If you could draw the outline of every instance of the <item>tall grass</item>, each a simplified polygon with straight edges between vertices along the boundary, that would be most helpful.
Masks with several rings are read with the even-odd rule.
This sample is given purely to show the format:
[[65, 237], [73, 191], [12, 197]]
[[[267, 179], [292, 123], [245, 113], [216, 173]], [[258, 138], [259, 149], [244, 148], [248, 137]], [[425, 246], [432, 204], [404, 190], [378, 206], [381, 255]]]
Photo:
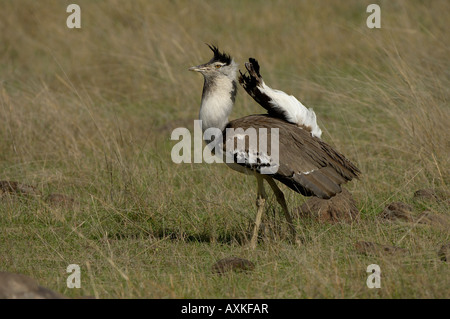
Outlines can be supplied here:
[[[64, 288], [65, 265], [76, 259], [91, 278], [81, 292], [108, 297], [441, 297], [448, 293], [448, 282], [437, 277], [445, 268], [432, 262], [431, 251], [450, 237], [447, 231], [405, 226], [381, 226], [373, 219], [390, 200], [409, 201], [417, 188], [439, 188], [449, 191], [450, 111], [450, 71], [448, 25], [449, 2], [445, 1], [381, 1], [382, 29], [367, 29], [365, 10], [370, 1], [261, 1], [77, 1], [82, 11], [82, 29], [72, 31], [65, 26], [67, 5], [74, 1], [3, 1], [0, 15], [0, 180], [17, 180], [38, 186], [44, 195], [54, 192], [67, 193], [81, 202], [80, 208], [69, 211], [50, 208], [41, 198], [0, 202], [2, 243], [0, 269], [29, 273], [59, 291], [74, 295], [78, 293]], [[363, 172], [363, 178], [348, 185], [369, 225], [349, 226], [324, 226], [298, 221], [298, 228], [312, 239], [300, 252], [285, 244], [283, 230], [256, 252], [249, 252], [239, 245], [251, 227], [254, 214], [254, 180], [232, 172], [225, 167], [205, 164], [175, 165], [170, 158], [172, 128], [182, 126], [191, 128], [198, 115], [202, 80], [187, 71], [187, 67], [208, 61], [211, 55], [203, 42], [213, 42], [231, 54], [241, 66], [249, 56], [259, 59], [266, 83], [294, 95], [315, 110], [324, 133], [323, 138], [355, 162]], [[362, 238], [394, 244], [407, 234], [401, 244], [417, 252], [409, 259], [399, 261], [381, 260], [394, 276], [387, 276], [386, 289], [376, 295], [364, 287], [366, 259], [354, 255], [351, 243]], [[259, 261], [259, 271], [250, 278], [234, 277], [219, 279], [205, 275], [212, 260], [228, 254], [241, 254]], [[232, 118], [263, 111], [240, 89]], [[305, 199], [286, 190], [290, 207], [300, 205]], [[266, 218], [282, 225], [275, 203]], [[424, 207], [448, 215], [448, 208], [443, 203]], [[261, 285], [251, 288], [248, 284], [253, 280]], [[408, 287], [411, 275], [417, 282]]]

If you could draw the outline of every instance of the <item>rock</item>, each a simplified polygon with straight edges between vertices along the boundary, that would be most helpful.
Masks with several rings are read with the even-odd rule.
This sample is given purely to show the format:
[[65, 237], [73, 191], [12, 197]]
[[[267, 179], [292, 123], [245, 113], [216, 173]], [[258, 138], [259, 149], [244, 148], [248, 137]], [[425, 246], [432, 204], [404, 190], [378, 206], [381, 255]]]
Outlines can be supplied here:
[[358, 252], [367, 255], [403, 255], [408, 253], [410, 252], [406, 249], [398, 247], [378, 244], [376, 243], [362, 241], [358, 241], [360, 242], [355, 243], [355, 247]]
[[0, 181], [0, 196], [4, 193], [22, 194], [27, 195], [41, 195], [39, 191], [36, 187], [24, 184], [19, 183], [14, 181]]
[[21, 274], [12, 273], [4, 272], [0, 272], [0, 299], [65, 299], [66, 297], [41, 286], [34, 280], [28, 277]]
[[446, 228], [450, 227], [450, 222], [447, 216], [437, 214], [430, 211], [423, 211], [417, 218], [417, 223], [422, 224], [426, 224], [434, 226]]
[[212, 267], [212, 272], [222, 274], [229, 271], [250, 271], [254, 270], [255, 266], [251, 261], [244, 259], [236, 257], [228, 257], [223, 259], [222, 259], [215, 263]]
[[311, 198], [299, 208], [297, 210], [298, 217], [311, 217], [321, 222], [329, 222], [333, 223], [338, 222], [352, 222], [359, 219], [360, 213], [352, 196], [346, 189], [342, 189], [342, 192], [329, 199], [322, 199], [315, 197]]
[[392, 203], [385, 207], [385, 209], [380, 213], [379, 217], [386, 220], [395, 221], [399, 220], [409, 222], [413, 222], [414, 218], [412, 214], [413, 210], [412, 206], [409, 205], [402, 202], [392, 202]]
[[61, 207], [70, 208], [74, 206], [75, 204], [75, 200], [67, 195], [54, 193], [47, 196], [46, 201], [49, 204], [56, 207]]
[[439, 201], [445, 201], [449, 199], [450, 198], [450, 194], [440, 189], [419, 189], [414, 193], [413, 198], [419, 200], [426, 201], [430, 201], [434, 202]]
[[443, 261], [449, 262], [450, 260], [450, 243], [443, 245], [438, 252], [438, 254], [439, 258]]
[[380, 214], [379, 217], [385, 220], [396, 221], [400, 220], [401, 221], [414, 223], [421, 224], [426, 224], [438, 227], [450, 227], [450, 220], [447, 215], [433, 213], [429, 211], [424, 211], [417, 216], [413, 215], [413, 207], [407, 204], [400, 202], [393, 202], [387, 206]]

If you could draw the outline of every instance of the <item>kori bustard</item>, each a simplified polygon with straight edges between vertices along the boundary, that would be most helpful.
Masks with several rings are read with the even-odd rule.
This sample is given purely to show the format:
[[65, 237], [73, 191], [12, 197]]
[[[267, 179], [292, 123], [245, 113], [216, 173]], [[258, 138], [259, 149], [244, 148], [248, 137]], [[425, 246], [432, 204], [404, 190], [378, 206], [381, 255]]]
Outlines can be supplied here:
[[[230, 55], [220, 51], [216, 46], [208, 45], [215, 55], [209, 62], [188, 69], [203, 74], [204, 84], [199, 115], [203, 132], [210, 128], [218, 128], [222, 133], [222, 140], [216, 141], [223, 150], [223, 154], [231, 155], [234, 161], [226, 165], [241, 173], [254, 174], [257, 180], [257, 212], [250, 247], [255, 248], [257, 243], [259, 227], [267, 196], [264, 187], [264, 180], [269, 184], [282, 208], [294, 242], [298, 241], [295, 228], [283, 193], [274, 180], [279, 181], [298, 193], [307, 196], [316, 196], [323, 199], [328, 199], [341, 192], [341, 185], [357, 177], [360, 172], [356, 166], [320, 138], [322, 133], [317, 123], [314, 111], [303, 106], [296, 98], [278, 90], [274, 90], [265, 84], [261, 76], [258, 62], [251, 57], [245, 65], [248, 74], [241, 73], [237, 79], [238, 66]], [[272, 163], [269, 147], [265, 153], [246, 144], [244, 148], [227, 150], [227, 145], [235, 145], [234, 140], [243, 137], [233, 133], [253, 128], [258, 132], [267, 132], [266, 141], [270, 139], [271, 129], [278, 129], [278, 157], [276, 163]], [[267, 114], [253, 115], [230, 121], [228, 119], [235, 101], [237, 86], [237, 80], [254, 100], [267, 110]], [[276, 164], [276, 170], [271, 173], [263, 172], [267, 167]], [[232, 140], [232, 144], [226, 142]]]

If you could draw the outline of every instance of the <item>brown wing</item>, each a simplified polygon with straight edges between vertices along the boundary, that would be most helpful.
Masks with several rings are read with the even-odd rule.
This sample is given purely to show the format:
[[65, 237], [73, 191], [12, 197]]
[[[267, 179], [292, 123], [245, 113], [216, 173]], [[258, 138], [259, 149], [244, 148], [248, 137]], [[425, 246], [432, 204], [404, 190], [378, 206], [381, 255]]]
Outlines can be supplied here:
[[[224, 132], [224, 151], [226, 152], [226, 141], [233, 138], [237, 135], [230, 132], [239, 128], [246, 130], [250, 128], [255, 128], [257, 133], [259, 128], [268, 128], [268, 134], [267, 141], [271, 140], [270, 128], [279, 128], [279, 153], [278, 170], [270, 176], [280, 181], [295, 191], [307, 196], [315, 196], [327, 199], [342, 191], [340, 185], [357, 177], [360, 172], [358, 168], [329, 145], [318, 138], [312, 136], [310, 132], [295, 125], [269, 115], [252, 115], [229, 122]], [[267, 156], [263, 156], [257, 149], [252, 149], [248, 144], [245, 149], [239, 153], [239, 157], [247, 156], [246, 160], [236, 163], [261, 173], [261, 168], [267, 166]], [[253, 153], [262, 158], [249, 164], [249, 159]], [[272, 146], [268, 145], [267, 152], [270, 156]]]

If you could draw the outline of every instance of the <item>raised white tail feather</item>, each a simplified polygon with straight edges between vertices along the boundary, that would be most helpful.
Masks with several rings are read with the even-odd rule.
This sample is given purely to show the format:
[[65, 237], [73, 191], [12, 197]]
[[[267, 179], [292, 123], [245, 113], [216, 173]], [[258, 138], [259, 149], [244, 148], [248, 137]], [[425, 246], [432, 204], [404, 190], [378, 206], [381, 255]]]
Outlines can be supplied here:
[[282, 110], [286, 116], [286, 120], [294, 124], [306, 126], [311, 128], [311, 132], [313, 136], [317, 137], [321, 137], [322, 132], [317, 123], [316, 115], [312, 108], [307, 109], [304, 105], [293, 96], [289, 95], [282, 91], [273, 89], [268, 86], [262, 81], [262, 86], [258, 86], [258, 89], [264, 94], [271, 98], [270, 104], [275, 108]]

